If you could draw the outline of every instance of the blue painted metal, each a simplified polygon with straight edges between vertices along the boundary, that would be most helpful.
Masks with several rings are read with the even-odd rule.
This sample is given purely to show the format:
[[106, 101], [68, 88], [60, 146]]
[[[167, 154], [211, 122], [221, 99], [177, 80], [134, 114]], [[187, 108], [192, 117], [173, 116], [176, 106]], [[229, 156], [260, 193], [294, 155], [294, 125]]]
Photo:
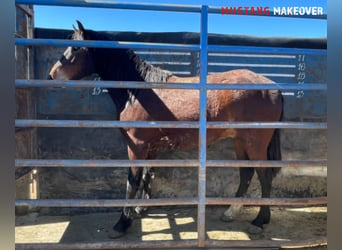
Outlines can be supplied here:
[[53, 207], [112, 207], [135, 206], [160, 206], [183, 205], [194, 205], [198, 204], [198, 200], [196, 198], [192, 198], [188, 198], [150, 199], [110, 199], [112, 200], [104, 199], [95, 199], [97, 200], [85, 199], [82, 200], [78, 199], [35, 199], [37, 200], [29, 199], [18, 199], [14, 202], [16, 206], [28, 206]]
[[[104, 168], [113, 167], [144, 167], [148, 166], [153, 167], [198, 167], [200, 164], [199, 160], [158, 160], [160, 159], [152, 160], [77, 160], [55, 159], [15, 159], [15, 168], [28, 167], [69, 167], [73, 168], [78, 167], [100, 167]], [[232, 168], [249, 167], [280, 168], [289, 167], [293, 168], [304, 167], [327, 167], [327, 160], [294, 160], [272, 161], [261, 161], [239, 160], [206, 160], [206, 167], [220, 167], [218, 168], [227, 167]]]
[[[166, 50], [185, 51], [199, 51], [201, 46], [197, 45], [171, 44], [159, 43], [128, 42], [107, 41], [79, 40], [57, 39], [37, 39], [15, 38], [15, 45], [30, 46], [54, 46], [65, 47], [69, 46], [84, 47], [111, 48], [120, 48], [143, 49], [149, 48], [150, 49]], [[289, 48], [271, 47], [242, 46], [208, 45], [208, 52], [223, 52], [246, 53], [255, 53], [278, 54], [295, 55], [300, 54], [323, 55], [327, 55], [327, 51], [320, 49]]]
[[300, 54], [321, 55], [327, 55], [327, 51], [322, 49], [313, 49], [293, 48], [289, 48], [271, 47], [267, 47], [245, 46], [238, 46], [208, 45], [208, 52], [224, 52], [245, 53], [259, 53], [278, 54], [295, 55]]
[[[122, 128], [126, 127], [133, 128], [131, 127], [144, 128], [184, 128], [188, 129], [193, 128], [200, 128], [201, 132], [204, 130], [204, 125], [209, 129], [238, 128], [244, 129], [251, 128], [257, 129], [270, 128], [293, 129], [327, 129], [327, 123], [321, 122], [227, 122], [209, 122], [202, 120], [200, 122], [193, 121], [110, 121], [102, 120], [104, 121], [96, 120], [32, 120], [19, 119], [15, 120], [15, 127], [30, 127], [69, 128]], [[201, 122], [205, 123], [201, 126]]]
[[20, 120], [15, 120], [15, 126], [18, 127], [59, 127], [70, 128], [74, 127], [83, 128], [119, 128], [128, 127], [151, 128], [199, 128], [198, 122], [186, 122], [158, 121], [111, 121], [89, 120]]
[[262, 128], [269, 128], [290, 129], [327, 129], [327, 123], [323, 122], [208, 122], [207, 124], [207, 128], [213, 128], [217, 129], [222, 128], [237, 128], [244, 129], [251, 128], [255, 129]]
[[16, 38], [15, 41], [15, 45], [32, 46], [52, 46], [65, 47], [69, 46], [82, 47], [110, 48], [121, 48], [142, 49], [146, 49], [147, 47], [151, 49], [165, 50], [186, 51], [199, 51], [199, 45], [170, 44], [160, 43], [124, 42], [111, 41], [87, 40], [79, 40], [57, 39], [36, 39]]
[[77, 7], [100, 8], [120, 9], [143, 10], [164, 11], [187, 12], [195, 12], [199, 13], [201, 10], [201, 5], [191, 5], [169, 4], [160, 4], [138, 3], [121, 3], [114, 1], [85, 0], [71, 0], [73, 1], [67, 0], [16, 0], [16, 3], [23, 4], [45, 5], [50, 6], [62, 6]]
[[206, 128], [207, 118], [206, 116], [207, 112], [207, 73], [208, 51], [208, 6], [202, 6], [201, 15], [200, 43], [201, 50], [200, 53], [200, 115], [199, 119], [200, 123], [199, 131], [200, 129], [199, 140], [199, 158], [200, 164], [198, 172], [198, 195], [199, 199], [197, 224], [198, 230], [199, 247], [204, 247], [205, 243], [205, 210], [206, 188], [206, 150], [207, 142], [206, 144], [207, 126]]
[[[77, 199], [38, 199], [34, 200], [30, 199], [19, 199], [15, 201], [15, 206], [28, 206], [51, 207], [111, 207], [134, 206], [165, 206], [188, 205], [199, 205], [199, 200], [195, 198], [190, 197], [188, 198], [179, 198], [159, 199], [128, 199], [130, 200], [122, 199], [89, 199], [85, 200]], [[236, 205], [240, 204], [260, 206], [261, 205], [275, 205], [279, 206], [284, 205], [312, 205], [327, 204], [327, 197], [316, 197], [311, 199], [305, 198], [255, 198], [254, 199], [248, 198], [207, 198], [204, 205], [226, 205], [231, 204]]]
[[222, 84], [209, 84], [207, 88], [211, 90], [218, 89], [224, 89], [229, 90], [227, 89], [242, 90], [258, 90], [273, 89], [277, 89], [282, 91], [289, 90], [315, 90], [326, 91], [327, 89], [327, 85], [325, 84], [314, 84], [306, 83], [301, 85], [289, 83], [284, 83], [278, 84], [280, 83], [268, 84], [245, 84], [241, 83], [237, 84], [224, 84], [220, 83]]
[[[153, 88], [168, 89], [199, 89], [202, 87], [200, 85], [195, 83], [193, 84], [177, 83], [167, 84], [163, 83], [145, 82], [135, 82], [113, 81], [106, 81], [74, 80], [69, 81], [59, 80], [35, 80], [17, 79], [14, 84], [18, 87], [73, 87], [77, 88], [81, 87], [90, 88], [94, 87], [103, 88], [128, 88], [149, 89]], [[207, 85], [207, 89], [213, 90], [215, 89], [246, 90], [244, 89], [257, 90], [273, 89], [284, 90], [314, 90], [327, 91], [327, 84], [314, 84], [306, 83], [301, 85], [289, 83], [289, 84], [282, 83], [282, 84], [275, 83], [273, 84], [250, 84], [246, 83], [232, 84], [222, 84], [218, 83], [216, 84], [212, 83]]]
[[[39, 5], [62, 6], [79, 7], [100, 8], [123, 9], [143, 10], [164, 11], [189, 12], [193, 12], [197, 13], [201, 12], [201, 5], [191, 5], [169, 4], [162, 4], [136, 3], [120, 3], [113, 1], [86, 0], [72, 0], [74, 1], [66, 0], [16, 0], [16, 4], [32, 4]], [[322, 15], [303, 15], [299, 16], [283, 15], [275, 15], [272, 9], [270, 9], [270, 14], [264, 16], [277, 17], [288, 17], [299, 18], [322, 19], [327, 19], [327, 14], [325, 13]], [[208, 13], [215, 14], [222, 14], [222, 7], [208, 7]]]

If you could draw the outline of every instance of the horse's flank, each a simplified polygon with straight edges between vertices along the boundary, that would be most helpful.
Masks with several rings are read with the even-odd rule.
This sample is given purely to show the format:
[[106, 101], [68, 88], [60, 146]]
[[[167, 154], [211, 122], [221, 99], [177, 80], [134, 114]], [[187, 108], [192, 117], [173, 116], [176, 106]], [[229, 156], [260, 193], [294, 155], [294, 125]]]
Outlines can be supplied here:
[[[149, 121], [199, 121], [199, 90], [169, 89], [154, 89], [152, 90], [140, 90], [136, 95], [133, 102], [130, 102], [120, 114], [120, 120]], [[245, 90], [207, 90], [207, 121], [274, 121], [280, 119], [280, 112], [281, 107], [275, 108], [274, 112], [264, 112], [279, 101], [278, 90], [249, 91]], [[198, 141], [193, 138], [198, 138], [198, 129], [150, 129], [128, 128], [126, 131], [135, 144], [140, 144], [148, 145], [149, 150], [189, 149], [197, 146]], [[207, 83], [220, 83], [224, 84], [235, 83], [274, 83], [267, 78], [248, 70], [235, 70], [207, 76]], [[237, 129], [209, 129], [207, 137], [208, 144], [212, 143], [218, 140], [229, 137], [235, 138]], [[183, 77], [171, 76], [166, 83], [194, 83], [199, 82], [199, 77]]]

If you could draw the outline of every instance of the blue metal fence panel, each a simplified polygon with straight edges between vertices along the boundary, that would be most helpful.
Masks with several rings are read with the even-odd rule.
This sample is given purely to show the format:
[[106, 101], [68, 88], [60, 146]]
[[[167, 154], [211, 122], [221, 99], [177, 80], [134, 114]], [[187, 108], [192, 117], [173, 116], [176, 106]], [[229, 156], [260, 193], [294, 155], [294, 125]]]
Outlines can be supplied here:
[[[205, 205], [210, 204], [220, 204], [226, 202], [234, 204], [235, 200], [222, 201], [206, 198], [206, 167], [211, 164], [206, 160], [206, 132], [208, 128], [216, 128], [231, 127], [246, 128], [253, 127], [257, 128], [276, 127], [290, 127], [294, 124], [279, 122], [281, 123], [211, 123], [206, 120], [206, 93], [208, 89], [241, 88], [233, 85], [228, 87], [217, 84], [207, 85], [206, 80], [208, 69], [208, 52], [220, 52], [229, 51], [235, 53], [254, 53], [258, 52], [291, 55], [302, 55], [298, 59], [303, 60], [303, 55], [325, 55], [327, 51], [321, 50], [313, 50], [245, 47], [235, 46], [208, 46], [208, 13], [220, 13], [220, 8], [211, 8], [204, 6], [136, 4], [98, 1], [76, 0], [71, 1], [63, 0], [15, 0], [20, 4], [31, 4], [64, 6], [131, 9], [144, 10], [196, 12], [201, 14], [201, 24], [200, 45], [183, 45], [109, 42], [101, 41], [77, 41], [46, 39], [15, 39], [15, 45], [33, 45], [69, 46], [108, 47], [142, 49], [147, 47], [161, 50], [200, 51], [200, 84], [176, 85], [170, 85], [177, 88], [194, 88], [199, 90], [200, 100], [200, 117], [199, 122], [140, 122], [96, 121], [50, 121], [16, 120], [16, 127], [36, 126], [65, 127], [119, 127], [126, 126], [133, 127], [137, 126], [148, 127], [172, 127], [199, 128], [199, 154], [198, 161], [182, 162], [186, 165], [193, 166], [199, 164], [198, 173], [198, 198], [183, 200], [143, 201], [148, 205], [176, 204], [198, 204], [198, 247], [204, 247], [207, 242], [205, 238]], [[158, 83], [154, 85], [149, 83], [142, 84], [113, 82], [107, 83], [99, 81], [90, 83], [86, 81], [69, 81], [63, 82], [64, 86], [103, 87], [107, 84], [117, 87], [132, 86], [141, 87], [161, 87]], [[95, 201], [90, 203], [86, 201], [63, 201], [62, 206], [77, 205], [75, 206], [104, 205], [113, 206], [120, 205], [141, 204], [134, 201], [119, 200], [117, 201]], [[16, 86], [43, 86], [48, 83], [44, 81], [38, 81], [16, 80]], [[300, 124], [305, 128], [327, 128], [327, 123], [295, 123], [294, 127]], [[311, 88], [318, 90], [326, 90], [325, 84], [317, 84], [307, 85], [300, 85], [300, 90]], [[270, 67], [294, 69], [293, 65], [287, 64], [276, 65], [264, 64], [255, 67]], [[297, 76], [299, 83], [304, 83], [302, 64], [300, 64]], [[261, 86], [257, 88], [271, 88], [284, 89], [285, 86], [275, 85]], [[235, 67], [238, 65], [216, 63], [213, 67]], [[34, 164], [28, 160], [24, 163], [19, 160], [15, 163], [19, 166]], [[18, 205], [33, 204], [34, 202], [22, 200], [15, 203]], [[51, 201], [37, 201], [50, 207]], [[77, 162], [71, 160], [63, 163], [69, 165]], [[293, 88], [297, 90], [298, 86], [287, 85], [289, 89]], [[310, 162], [314, 165], [321, 164], [323, 162]], [[79, 163], [92, 165], [89, 161]], [[251, 162], [247, 164], [260, 164], [260, 162]], [[221, 167], [228, 166], [226, 161]], [[320, 199], [319, 204], [327, 201]], [[162, 165], [166, 162], [155, 162]], [[52, 85], [59, 82], [51, 81]], [[271, 205], [274, 200], [268, 200]], [[243, 87], [252, 89], [247, 85]], [[295, 162], [290, 166], [296, 166]], [[54, 201], [57, 205], [60, 201]]]
[[[170, 50], [181, 51], [200, 51], [200, 45], [169, 44], [161, 43], [124, 42], [107, 41], [79, 40], [53, 39], [38, 39], [16, 38], [15, 43], [16, 45], [31, 46], [56, 46], [63, 47], [70, 46], [108, 48], [120, 48], [143, 49], [149, 48], [150, 49]], [[208, 52], [223, 52], [246, 53], [257, 53], [280, 54], [294, 55], [301, 54], [323, 55], [327, 54], [326, 50], [318, 49], [289, 48], [269, 47], [240, 46], [232, 46], [212, 45], [208, 45]]]
[[[136, 88], [140, 89], [147, 88], [156, 88], [179, 89], [201, 89], [201, 85], [194, 83], [196, 84], [174, 83], [170, 84], [150, 82], [135, 82], [113, 81], [95, 81], [85, 80], [72, 80], [68, 81], [60, 80], [36, 80], [16, 79], [15, 83], [17, 87], [55, 87], [59, 88], [70, 87], [76, 88], [83, 87], [88, 88], [92, 87], [105, 88]], [[237, 84], [216, 84], [209, 84], [206, 89], [245, 90], [243, 89], [258, 90], [272, 89], [285, 90], [299, 90], [303, 89], [308, 90], [319, 90], [323, 91], [327, 90], [326, 84], [307, 84], [303, 85], [293, 84], [280, 84], [276, 83], [272, 84], [245, 84], [241, 83]]]
[[[128, 127], [147, 128], [201, 128], [201, 120], [200, 123], [193, 121], [114, 121], [74, 120], [32, 120], [18, 119], [14, 122], [16, 127], [44, 127], [55, 128], [59, 127], [68, 128], [122, 128]], [[248, 128], [260, 129], [267, 128], [294, 129], [327, 129], [327, 122], [227, 122], [206, 122], [206, 127], [212, 129], [235, 128], [245, 129]]]
[[[99, 8], [124, 9], [144, 10], [165, 11], [188, 12], [193, 12], [197, 13], [201, 12], [201, 5], [191, 5], [169, 4], [162, 4], [138, 3], [120, 3], [113, 1], [108, 1], [74, 0], [73, 1], [67, 0], [16, 0], [16, 3], [21, 4], [30, 4], [41, 5], [60, 6], [80, 7]], [[265, 15], [272, 17], [272, 16], [283, 17], [303, 18], [322, 19], [326, 19], [327, 16], [324, 12], [323, 15], [307, 15], [309, 14], [293, 16], [289, 15], [275, 15], [274, 11], [271, 8], [269, 11], [269, 15]], [[222, 14], [222, 7], [208, 7], [208, 13], [217, 14]]]
[[199, 243], [199, 247], [204, 247], [205, 243], [205, 210], [206, 188], [206, 141], [207, 129], [206, 131], [207, 116], [206, 118], [207, 113], [206, 109], [207, 105], [207, 74], [208, 50], [207, 52], [208, 44], [208, 6], [202, 6], [201, 18], [200, 41], [200, 92], [199, 90], [200, 98], [200, 115], [199, 120], [200, 124], [199, 131], [199, 160], [200, 164], [198, 172], [198, 193], [199, 199], [197, 219], [198, 235]]

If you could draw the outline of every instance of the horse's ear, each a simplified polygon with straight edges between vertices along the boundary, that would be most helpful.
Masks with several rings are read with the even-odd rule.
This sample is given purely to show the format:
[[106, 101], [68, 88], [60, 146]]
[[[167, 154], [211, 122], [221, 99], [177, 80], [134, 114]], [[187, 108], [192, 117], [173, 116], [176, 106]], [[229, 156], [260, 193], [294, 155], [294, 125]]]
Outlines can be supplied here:
[[77, 20], [76, 21], [78, 26], [78, 30], [83, 33], [84, 33], [85, 30], [81, 22]]
[[72, 25], [74, 31], [77, 32], [78, 32], [77, 28], [74, 26], [76, 25]]

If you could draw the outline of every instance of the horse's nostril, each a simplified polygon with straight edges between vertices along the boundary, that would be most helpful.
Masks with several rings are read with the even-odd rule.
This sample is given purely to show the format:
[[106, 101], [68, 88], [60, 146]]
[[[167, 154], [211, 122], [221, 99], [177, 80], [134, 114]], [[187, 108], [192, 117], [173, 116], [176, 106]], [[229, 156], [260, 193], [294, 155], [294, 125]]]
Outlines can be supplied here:
[[47, 79], [49, 80], [53, 80], [52, 76], [49, 74]]

